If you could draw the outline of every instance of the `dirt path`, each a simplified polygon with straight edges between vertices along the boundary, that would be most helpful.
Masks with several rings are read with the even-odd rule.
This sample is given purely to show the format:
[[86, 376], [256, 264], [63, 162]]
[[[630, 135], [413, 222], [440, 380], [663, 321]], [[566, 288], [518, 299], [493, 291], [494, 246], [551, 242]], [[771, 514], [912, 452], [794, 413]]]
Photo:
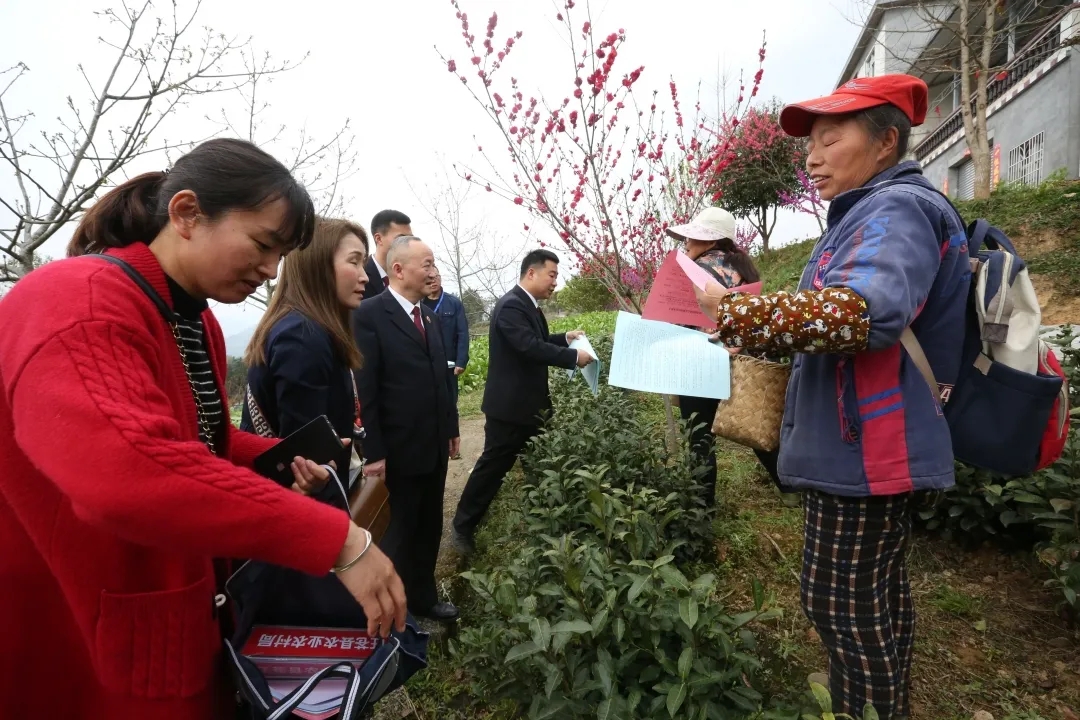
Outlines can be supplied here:
[[459, 559], [451, 544], [452, 522], [458, 502], [473, 467], [482, 452], [484, 441], [484, 417], [480, 415], [466, 418], [461, 421], [459, 427], [461, 438], [460, 460], [450, 460], [444, 495], [444, 512], [443, 533], [436, 573], [436, 579], [443, 586], [447, 579], [459, 571]]

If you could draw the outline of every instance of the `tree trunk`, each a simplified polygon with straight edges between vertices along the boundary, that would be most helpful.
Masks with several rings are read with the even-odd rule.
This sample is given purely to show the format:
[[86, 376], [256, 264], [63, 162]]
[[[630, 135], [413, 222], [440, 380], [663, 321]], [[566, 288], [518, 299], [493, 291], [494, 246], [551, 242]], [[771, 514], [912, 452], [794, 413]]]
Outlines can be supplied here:
[[971, 161], [974, 167], [974, 185], [973, 198], [978, 199], [985, 199], [989, 197], [992, 189], [991, 176], [991, 156], [988, 141], [985, 134], [982, 134], [975, 146], [971, 146]]
[[668, 450], [673, 453], [677, 450], [680, 437], [678, 429], [678, 425], [674, 413], [673, 395], [662, 394], [667, 432], [667, 438], [666, 436]]
[[[977, 56], [973, 56], [969, 43], [970, 37], [968, 31], [971, 9], [971, 0], [959, 0], [961, 42], [960, 46], [961, 112], [964, 125], [966, 139], [974, 169], [974, 199], [984, 199], [989, 197], [991, 189], [991, 168], [987, 121], [987, 88], [989, 77], [991, 53], [993, 43], [995, 18], [993, 5], [988, 3], [984, 12], [984, 21], [980, 39], [981, 45]], [[971, 86], [975, 79], [975, 88]]]
[[769, 227], [767, 213], [769, 207], [761, 207], [757, 209], [757, 216], [756, 220], [750, 220], [751, 224], [758, 233], [762, 243], [762, 252], [765, 253], [769, 251], [769, 241], [771, 232], [771, 228]]
[[974, 198], [979, 199], [988, 198], [992, 189], [991, 164], [991, 155], [987, 122], [988, 102], [988, 84], [990, 79], [991, 59], [995, 28], [995, 7], [993, 3], [987, 3], [984, 12], [984, 25], [978, 72], [976, 78], [976, 110], [974, 121], [976, 128], [975, 146], [971, 148], [975, 173], [974, 184]]

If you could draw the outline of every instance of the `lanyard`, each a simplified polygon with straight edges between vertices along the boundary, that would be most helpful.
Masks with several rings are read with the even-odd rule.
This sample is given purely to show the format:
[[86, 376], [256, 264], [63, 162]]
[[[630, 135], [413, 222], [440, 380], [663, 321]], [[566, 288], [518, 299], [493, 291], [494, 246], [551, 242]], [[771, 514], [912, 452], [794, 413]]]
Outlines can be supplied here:
[[439, 300], [434, 309], [434, 313], [438, 313], [440, 307], [444, 300], [446, 295], [445, 291], [440, 294]]

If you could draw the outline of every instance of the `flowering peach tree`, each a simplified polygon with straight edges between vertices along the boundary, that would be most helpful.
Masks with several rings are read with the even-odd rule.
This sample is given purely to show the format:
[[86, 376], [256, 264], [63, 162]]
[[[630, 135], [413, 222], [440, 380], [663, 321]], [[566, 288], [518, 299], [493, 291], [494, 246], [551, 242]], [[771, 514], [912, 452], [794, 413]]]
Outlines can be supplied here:
[[744, 100], [756, 94], [764, 58], [763, 44], [752, 93], [741, 93], [734, 112], [725, 118], [706, 118], [697, 102], [692, 113], [684, 112], [675, 82], [669, 82], [670, 106], [655, 90], [640, 102], [638, 92], [643, 66], [625, 68], [618, 60], [627, 36], [622, 28], [603, 34], [594, 29], [589, 4], [566, 0], [556, 9], [556, 19], [564, 30], [573, 70], [565, 95], [550, 98], [528, 94], [517, 76], [507, 76], [506, 64], [523, 32], [517, 31], [497, 41], [498, 15], [493, 12], [478, 38], [458, 0], [452, 0], [468, 56], [463, 61], [439, 53], [448, 71], [457, 77], [499, 130], [503, 146], [494, 154], [477, 145], [487, 169], [460, 168], [464, 178], [522, 208], [552, 229], [583, 270], [603, 283], [623, 309], [639, 312], [654, 275], [670, 245], [664, 231], [668, 225], [684, 222], [709, 202], [713, 176], [726, 165], [727, 155], [715, 153], [727, 143], [724, 133], [744, 110]]
[[793, 190], [782, 190], [779, 194], [779, 199], [782, 206], [800, 213], [811, 215], [817, 222], [820, 233], [824, 234], [827, 215], [827, 208], [816, 187], [804, 169], [796, 167], [795, 174], [797, 181], [797, 187]]
[[800, 183], [798, 172], [805, 159], [805, 150], [801, 141], [788, 136], [781, 130], [778, 119], [780, 106], [775, 102], [765, 107], [752, 107], [737, 123], [733, 120], [724, 145], [716, 154], [715, 166], [719, 168], [713, 177], [714, 198], [733, 214], [744, 219], [757, 231], [764, 251], [768, 251], [770, 237], [775, 225], [779, 208], [785, 206], [785, 197], [793, 197], [805, 189]]

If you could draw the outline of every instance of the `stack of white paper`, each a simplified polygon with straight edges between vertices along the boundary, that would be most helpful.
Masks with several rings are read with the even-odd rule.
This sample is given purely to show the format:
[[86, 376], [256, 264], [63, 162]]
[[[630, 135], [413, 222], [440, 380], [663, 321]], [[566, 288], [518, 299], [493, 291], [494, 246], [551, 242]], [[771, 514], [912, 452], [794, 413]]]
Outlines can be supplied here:
[[[598, 386], [601, 367], [601, 362], [586, 335], [584, 334], [569, 343], [569, 348], [577, 350], [582, 350], [592, 356], [596, 360], [583, 368], [580, 368], [582, 376], [585, 380], [594, 396], [598, 395]], [[573, 379], [579, 368], [568, 370], [568, 378]]]
[[611, 366], [608, 379], [609, 385], [647, 392], [719, 399], [728, 399], [730, 395], [730, 355], [724, 346], [710, 342], [706, 333], [663, 322], [646, 320], [635, 314], [620, 312], [617, 317]]

